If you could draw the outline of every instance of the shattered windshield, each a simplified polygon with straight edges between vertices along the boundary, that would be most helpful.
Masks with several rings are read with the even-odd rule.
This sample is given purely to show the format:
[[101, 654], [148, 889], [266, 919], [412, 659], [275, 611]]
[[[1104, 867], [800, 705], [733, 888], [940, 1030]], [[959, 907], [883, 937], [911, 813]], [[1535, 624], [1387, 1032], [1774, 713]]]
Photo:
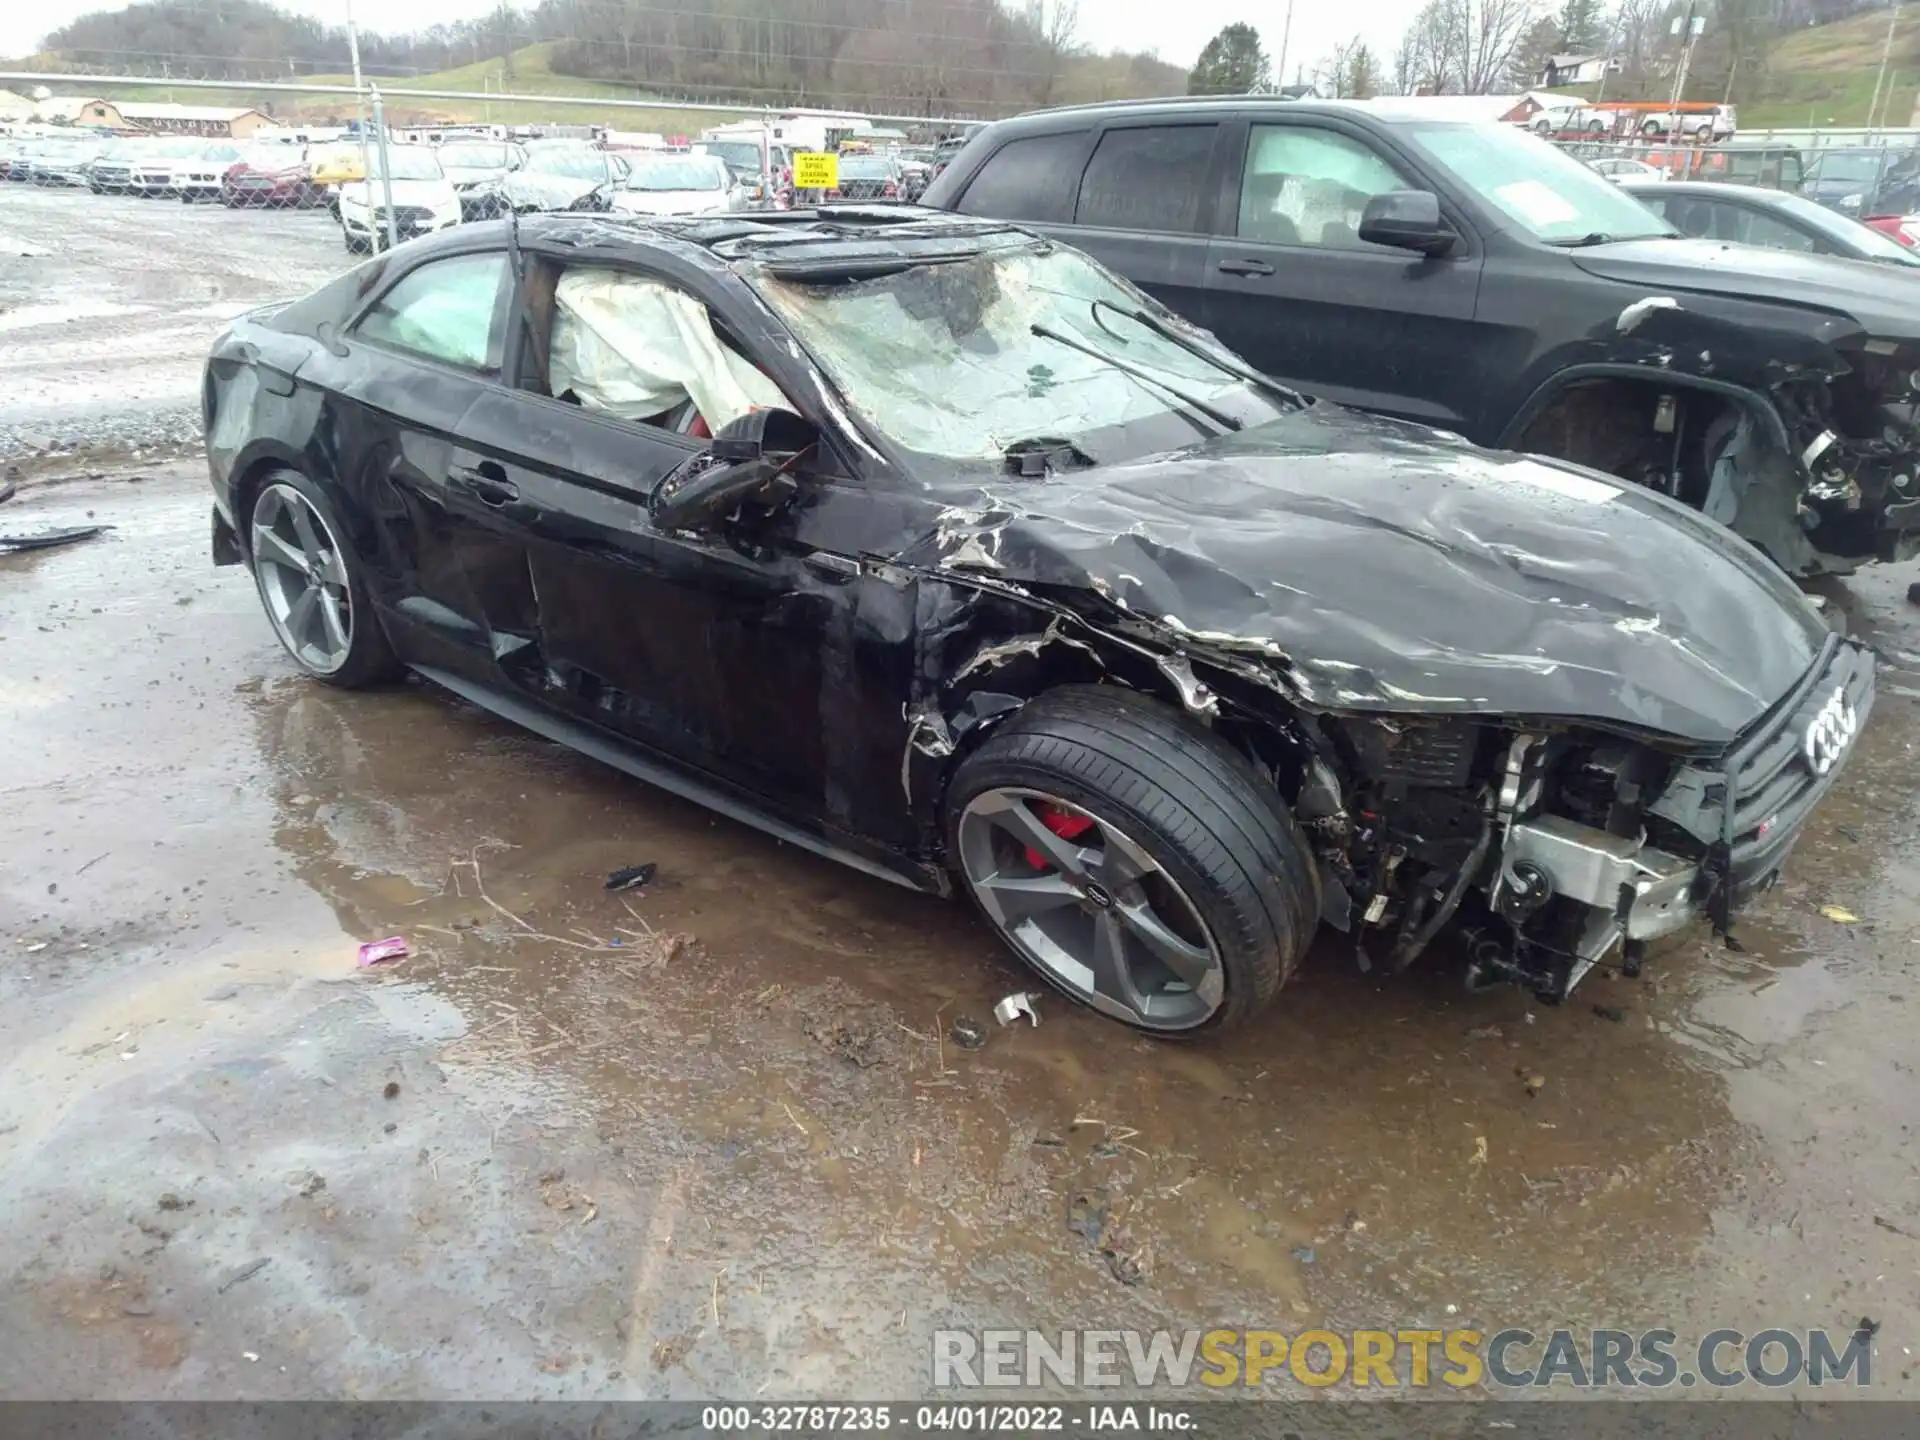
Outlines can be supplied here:
[[[1079, 253], [1037, 246], [909, 265], [882, 275], [759, 275], [757, 287], [837, 383], [851, 405], [900, 446], [927, 455], [958, 461], [998, 461], [1015, 445], [1040, 439], [1078, 440], [1104, 431], [1095, 459], [1146, 451], [1124, 443], [1125, 428], [1178, 416], [1197, 427], [1173, 426], [1180, 444], [1214, 432], [1161, 383], [1250, 424], [1281, 414], [1281, 402], [1127, 316], [1142, 309], [1212, 354], [1217, 347]], [[1220, 351], [1225, 366], [1241, 363]]]

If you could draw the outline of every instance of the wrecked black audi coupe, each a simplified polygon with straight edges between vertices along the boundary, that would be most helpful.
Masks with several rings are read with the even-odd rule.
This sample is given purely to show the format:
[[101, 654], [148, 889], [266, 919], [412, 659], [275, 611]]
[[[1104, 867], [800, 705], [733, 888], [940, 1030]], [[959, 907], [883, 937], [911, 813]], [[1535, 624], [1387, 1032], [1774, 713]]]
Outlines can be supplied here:
[[1246, 1021], [1272, 1000], [1323, 923], [1345, 933], [1363, 965], [1407, 967], [1449, 926], [1466, 930], [1469, 976], [1563, 995], [1587, 969], [1706, 917], [1719, 924], [1774, 879], [1809, 813], [1840, 772], [1873, 700], [1873, 669], [1755, 549], [1667, 496], [1567, 465], [1496, 453], [1285, 391], [1083, 255], [1008, 225], [904, 209], [847, 209], [653, 223], [579, 216], [465, 226], [373, 259], [297, 303], [242, 318], [215, 343], [204, 384], [216, 561], [249, 564], [274, 631], [304, 671], [344, 686], [415, 672], [536, 731], [795, 843], [927, 892], [968, 891], [1010, 947], [1060, 990], [1146, 1032], [1188, 1036]]

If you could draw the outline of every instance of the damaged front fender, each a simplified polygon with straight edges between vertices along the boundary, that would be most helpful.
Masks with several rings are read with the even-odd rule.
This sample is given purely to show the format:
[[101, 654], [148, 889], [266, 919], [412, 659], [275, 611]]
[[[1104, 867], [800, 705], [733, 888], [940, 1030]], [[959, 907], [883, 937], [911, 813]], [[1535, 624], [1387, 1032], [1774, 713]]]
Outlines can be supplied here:
[[1838, 298], [1819, 291], [1799, 305], [1769, 294], [1707, 293], [1679, 287], [1672, 293], [1646, 293], [1533, 367], [1529, 397], [1502, 432], [1501, 444], [1577, 461], [1664, 492], [1708, 513], [1756, 545], [1794, 576], [1849, 570], [1866, 560], [1904, 558], [1920, 546], [1920, 428], [1915, 425], [1916, 371], [1920, 371], [1920, 313], [1901, 317], [1896, 306], [1867, 306], [1867, 320], [1820, 302]]

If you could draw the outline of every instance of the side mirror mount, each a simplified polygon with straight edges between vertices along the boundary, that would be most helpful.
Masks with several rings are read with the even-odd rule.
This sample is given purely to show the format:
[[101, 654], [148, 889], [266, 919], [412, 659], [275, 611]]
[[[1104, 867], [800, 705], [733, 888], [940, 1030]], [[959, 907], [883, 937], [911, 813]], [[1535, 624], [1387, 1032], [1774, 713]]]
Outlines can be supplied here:
[[1363, 210], [1358, 235], [1361, 241], [1414, 251], [1432, 257], [1447, 254], [1456, 243], [1457, 237], [1445, 224], [1441, 216], [1438, 197], [1430, 191], [1407, 190], [1382, 193], [1369, 198]]
[[818, 443], [818, 430], [808, 421], [792, 412], [777, 408], [752, 411], [722, 426], [706, 451], [684, 463], [663, 480], [648, 500], [649, 514], [657, 526], [668, 531], [709, 529], [727, 520], [744, 502], [773, 507], [788, 498], [798, 486], [790, 472], [804, 453]]

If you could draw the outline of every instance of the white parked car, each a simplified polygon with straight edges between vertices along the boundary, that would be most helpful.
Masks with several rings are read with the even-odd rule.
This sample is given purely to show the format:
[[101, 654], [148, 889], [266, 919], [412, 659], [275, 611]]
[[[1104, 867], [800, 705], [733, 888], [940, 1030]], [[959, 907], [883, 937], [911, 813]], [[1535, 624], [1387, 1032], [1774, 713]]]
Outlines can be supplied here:
[[144, 198], [170, 197], [178, 194], [178, 177], [181, 170], [188, 167], [210, 147], [208, 141], [184, 137], [148, 141], [132, 167], [128, 185], [129, 191]]
[[1613, 129], [1613, 116], [1580, 103], [1544, 109], [1528, 121], [1528, 127], [1539, 134], [1548, 135], [1576, 132], [1587, 134], [1604, 135]]
[[[218, 201], [222, 196], [222, 182], [227, 171], [244, 159], [241, 147], [230, 143], [206, 144], [178, 162], [167, 162], [164, 169], [157, 165], [153, 170], [142, 172], [142, 183], [157, 193], [175, 193], [184, 204], [204, 199]], [[171, 175], [170, 183], [162, 176]]]
[[1603, 158], [1589, 161], [1589, 167], [1599, 174], [1617, 182], [1633, 181], [1640, 182], [1663, 182], [1669, 177], [1663, 169], [1629, 158]]
[[636, 154], [629, 156], [631, 168], [627, 176], [613, 187], [609, 199], [610, 209], [616, 213], [650, 216], [695, 216], [725, 214], [742, 207], [742, 190], [727, 163], [717, 155], [690, 154]]
[[459, 224], [463, 212], [459, 194], [443, 170], [433, 149], [425, 145], [389, 146], [386, 151], [387, 176], [384, 180], [378, 148], [368, 151], [368, 180], [343, 184], [338, 189], [338, 212], [346, 249], [355, 253], [384, 249], [388, 245], [389, 231], [385, 206], [390, 192], [394, 215], [394, 229], [400, 242]]
[[1704, 140], [1720, 140], [1732, 136], [1737, 128], [1734, 106], [1715, 105], [1710, 111], [1688, 111], [1677, 114], [1671, 111], [1648, 113], [1639, 122], [1640, 133], [1651, 136], [1677, 133], [1683, 137]]

